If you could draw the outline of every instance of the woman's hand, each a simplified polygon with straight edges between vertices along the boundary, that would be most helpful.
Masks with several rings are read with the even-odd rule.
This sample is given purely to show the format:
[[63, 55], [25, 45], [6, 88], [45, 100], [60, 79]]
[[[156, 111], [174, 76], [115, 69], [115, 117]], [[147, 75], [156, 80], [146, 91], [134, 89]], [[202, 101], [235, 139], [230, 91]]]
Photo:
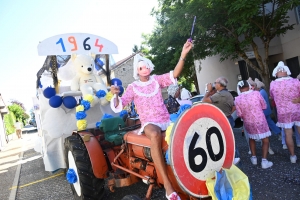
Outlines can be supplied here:
[[118, 86], [111, 85], [111, 86], [110, 90], [112, 94], [116, 94], [119, 95], [120, 91]]
[[292, 102], [293, 103], [295, 104], [300, 103], [300, 98], [295, 98], [297, 99], [293, 99]]
[[185, 59], [187, 54], [188, 54], [192, 47], [193, 47], [193, 43], [188, 41], [190, 40], [188, 39], [184, 45], [182, 49], [181, 57]]

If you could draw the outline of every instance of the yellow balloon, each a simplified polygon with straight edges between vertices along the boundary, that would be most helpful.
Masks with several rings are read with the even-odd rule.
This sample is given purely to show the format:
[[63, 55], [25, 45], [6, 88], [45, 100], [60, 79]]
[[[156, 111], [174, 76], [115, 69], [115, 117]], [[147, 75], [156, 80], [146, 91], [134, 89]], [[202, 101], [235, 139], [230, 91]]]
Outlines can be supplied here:
[[165, 140], [169, 146], [170, 143], [171, 135], [171, 133], [172, 129], [174, 125], [174, 123], [171, 123], [168, 127], [165, 134]]
[[85, 130], [87, 126], [87, 121], [85, 120], [78, 120], [77, 123], [78, 131]]
[[76, 107], [76, 112], [83, 111], [84, 111], [84, 106], [82, 105], [80, 105]]
[[90, 103], [92, 103], [94, 100], [93, 96], [90, 94], [86, 94], [88, 95], [85, 95], [83, 99], [89, 102]]
[[105, 97], [107, 101], [111, 101], [111, 100], [113, 96], [114, 95], [110, 92], [108, 92]]

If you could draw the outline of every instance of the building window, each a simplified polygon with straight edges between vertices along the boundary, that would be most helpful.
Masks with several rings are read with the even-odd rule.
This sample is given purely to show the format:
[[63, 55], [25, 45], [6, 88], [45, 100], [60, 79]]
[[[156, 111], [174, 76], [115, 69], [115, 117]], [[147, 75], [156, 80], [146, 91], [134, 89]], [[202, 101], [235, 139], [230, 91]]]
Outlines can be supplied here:
[[296, 15], [297, 23], [300, 24], [300, 6], [297, 6], [295, 9]]

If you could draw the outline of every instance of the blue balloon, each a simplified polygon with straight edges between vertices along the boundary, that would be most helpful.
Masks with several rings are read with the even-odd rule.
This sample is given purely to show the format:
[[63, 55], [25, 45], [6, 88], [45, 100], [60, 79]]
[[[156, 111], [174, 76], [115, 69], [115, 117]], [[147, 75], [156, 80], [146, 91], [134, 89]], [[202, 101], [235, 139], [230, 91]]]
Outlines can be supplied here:
[[51, 87], [47, 87], [43, 92], [43, 95], [47, 98], [49, 99], [55, 95], [56, 93], [55, 89]]
[[117, 78], [113, 78], [112, 80], [111, 78], [111, 85], [113, 85], [115, 84], [116, 81], [118, 86], [122, 85], [122, 81], [121, 80]]
[[49, 105], [54, 108], [57, 108], [61, 106], [62, 102], [62, 97], [56, 95], [52, 97], [49, 99]]
[[123, 92], [124, 94], [124, 90], [123, 86], [120, 85], [118, 86], [120, 91], [119, 96], [122, 96]]
[[77, 104], [77, 102], [75, 98], [76, 97], [71, 96], [67, 96], [63, 98], [63, 104], [66, 108], [71, 109], [75, 108]]

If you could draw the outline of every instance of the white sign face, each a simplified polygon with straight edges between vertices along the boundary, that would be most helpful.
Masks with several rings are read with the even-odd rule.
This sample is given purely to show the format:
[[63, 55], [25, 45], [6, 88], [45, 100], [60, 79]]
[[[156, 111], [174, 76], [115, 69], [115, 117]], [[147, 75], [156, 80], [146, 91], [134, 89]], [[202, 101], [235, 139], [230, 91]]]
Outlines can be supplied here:
[[251, 52], [245, 52], [247, 56], [249, 59], [254, 58], [255, 58], [254, 51], [249, 51]]
[[184, 156], [184, 160], [189, 171], [196, 179], [204, 181], [215, 176], [215, 172], [220, 170], [223, 165], [225, 159], [226, 151], [226, 146], [224, 134], [219, 124], [214, 120], [210, 118], [200, 118], [193, 123], [188, 130], [185, 137], [184, 142], [183, 148]]
[[51, 37], [39, 43], [38, 48], [38, 56], [58, 55], [62, 55], [81, 54], [86, 54], [90, 53], [99, 54], [118, 54], [118, 49], [116, 45], [112, 42], [102, 37], [90, 34], [82, 33], [68, 33]]

